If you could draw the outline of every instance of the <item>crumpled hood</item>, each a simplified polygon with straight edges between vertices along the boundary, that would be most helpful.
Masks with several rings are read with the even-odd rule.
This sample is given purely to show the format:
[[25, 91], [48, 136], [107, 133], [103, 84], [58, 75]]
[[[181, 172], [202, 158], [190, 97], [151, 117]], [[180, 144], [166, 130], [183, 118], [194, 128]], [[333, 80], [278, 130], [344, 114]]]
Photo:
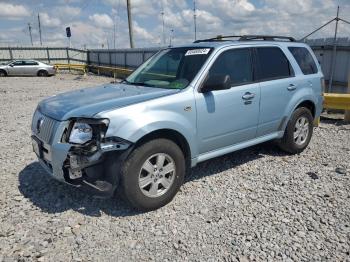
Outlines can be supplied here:
[[91, 117], [100, 112], [133, 104], [179, 92], [179, 90], [173, 89], [167, 89], [138, 86], [133, 86], [125, 84], [108, 84], [92, 88], [87, 88], [68, 92], [53, 96], [43, 100], [39, 103], [38, 108], [41, 113], [60, 121], [66, 120], [72, 117]]

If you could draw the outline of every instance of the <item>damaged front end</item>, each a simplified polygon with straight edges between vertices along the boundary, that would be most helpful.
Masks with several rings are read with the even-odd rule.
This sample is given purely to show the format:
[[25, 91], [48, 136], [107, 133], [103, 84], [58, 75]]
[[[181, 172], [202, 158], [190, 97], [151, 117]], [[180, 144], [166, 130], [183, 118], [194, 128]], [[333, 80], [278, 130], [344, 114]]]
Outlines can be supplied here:
[[109, 123], [109, 119], [92, 119], [80, 118], [72, 120], [62, 136], [62, 143], [69, 143], [71, 146], [66, 159], [63, 164], [63, 171], [64, 179], [67, 183], [92, 190], [95, 195], [106, 196], [111, 196], [118, 185], [120, 167], [123, 160], [131, 148], [131, 142], [122, 139], [117, 137], [110, 137], [106, 138], [105, 136]]

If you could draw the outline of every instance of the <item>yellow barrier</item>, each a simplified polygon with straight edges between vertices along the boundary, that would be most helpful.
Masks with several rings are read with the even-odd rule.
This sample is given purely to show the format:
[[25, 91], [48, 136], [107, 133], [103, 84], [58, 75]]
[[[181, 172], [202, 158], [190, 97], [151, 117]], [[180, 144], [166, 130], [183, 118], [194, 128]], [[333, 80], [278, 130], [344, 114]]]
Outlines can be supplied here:
[[342, 94], [328, 93], [324, 93], [324, 108], [329, 109], [337, 109], [350, 110], [350, 94]]
[[83, 71], [84, 75], [86, 73], [87, 65], [83, 64], [56, 64], [54, 65], [57, 70], [57, 72], [60, 70], [74, 70]]
[[114, 67], [104, 66], [90, 65], [87, 67], [97, 70], [97, 71], [98, 76], [101, 72], [108, 72], [113, 73], [114, 78], [116, 78], [118, 74], [124, 75], [128, 75], [132, 73], [133, 71], [134, 70], [124, 68]]

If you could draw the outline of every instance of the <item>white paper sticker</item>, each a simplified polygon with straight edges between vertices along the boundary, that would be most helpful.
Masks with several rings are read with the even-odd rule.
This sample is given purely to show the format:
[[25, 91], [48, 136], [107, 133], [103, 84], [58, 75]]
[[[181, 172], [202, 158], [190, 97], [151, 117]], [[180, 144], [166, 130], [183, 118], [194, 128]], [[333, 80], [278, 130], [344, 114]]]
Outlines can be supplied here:
[[185, 55], [185, 56], [196, 55], [205, 55], [209, 53], [210, 49], [209, 48], [206, 48], [202, 49], [196, 49], [188, 50]]

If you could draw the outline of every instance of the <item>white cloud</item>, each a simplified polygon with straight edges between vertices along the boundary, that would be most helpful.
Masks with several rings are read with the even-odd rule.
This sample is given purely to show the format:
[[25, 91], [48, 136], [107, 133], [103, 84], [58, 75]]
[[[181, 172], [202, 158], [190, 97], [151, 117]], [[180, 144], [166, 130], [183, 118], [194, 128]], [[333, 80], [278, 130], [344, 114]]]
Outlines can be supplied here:
[[25, 6], [21, 5], [12, 4], [0, 2], [0, 18], [2, 17], [10, 19], [17, 19], [31, 15], [29, 11]]
[[133, 25], [133, 29], [134, 33], [135, 36], [142, 41], [146, 40], [147, 41], [153, 42], [153, 43], [157, 42], [152, 34], [144, 28], [140, 26], [139, 25], [136, 21]]
[[112, 28], [113, 26], [113, 21], [111, 17], [107, 14], [97, 14], [97, 13], [90, 16], [89, 17], [90, 20], [95, 23], [98, 27], [105, 28]]
[[69, 20], [69, 18], [79, 16], [81, 12], [81, 8], [77, 7], [67, 6], [60, 6], [56, 8], [56, 13], [62, 17], [67, 17]]
[[[29, 42], [29, 34], [25, 26], [29, 21], [33, 27], [33, 37], [38, 40], [36, 12], [40, 12], [43, 26], [43, 38], [47, 44], [68, 44], [63, 31], [65, 26], [72, 26], [72, 44], [80, 48], [84, 43], [89, 47], [96, 47], [107, 46], [107, 39], [111, 47], [113, 43], [113, 20], [116, 15], [117, 27], [116, 48], [129, 47], [127, 17], [125, 0], [103, 0], [99, 2], [99, 11], [94, 10], [92, 2], [85, 0], [58, 0], [49, 5], [47, 1], [29, 0], [24, 1], [14, 0], [0, 0], [0, 16], [5, 23], [1, 32], [1, 37], [11, 42], [20, 44]], [[219, 34], [225, 35], [240, 34], [276, 34], [289, 35], [300, 38], [335, 17], [337, 4], [341, 6], [340, 16], [347, 20], [350, 13], [350, 0], [344, 0], [207, 0], [196, 0], [197, 6], [197, 39], [213, 37]], [[164, 7], [165, 36], [166, 44], [169, 42], [170, 30], [174, 29], [174, 44], [185, 44], [193, 41], [194, 36], [193, 13], [193, 0], [131, 0], [135, 43], [135, 47], [158, 46], [162, 42], [162, 20], [161, 11]], [[334, 24], [328, 26], [311, 37], [332, 37], [334, 33]], [[339, 36], [350, 36], [350, 26], [340, 22], [339, 29]], [[10, 22], [14, 19], [20, 20], [21, 28], [17, 33], [11, 32], [11, 28], [19, 26], [17, 22]]]
[[50, 27], [57, 27], [61, 25], [61, 23], [60, 19], [51, 16], [47, 13], [40, 13], [41, 22], [43, 26]]

